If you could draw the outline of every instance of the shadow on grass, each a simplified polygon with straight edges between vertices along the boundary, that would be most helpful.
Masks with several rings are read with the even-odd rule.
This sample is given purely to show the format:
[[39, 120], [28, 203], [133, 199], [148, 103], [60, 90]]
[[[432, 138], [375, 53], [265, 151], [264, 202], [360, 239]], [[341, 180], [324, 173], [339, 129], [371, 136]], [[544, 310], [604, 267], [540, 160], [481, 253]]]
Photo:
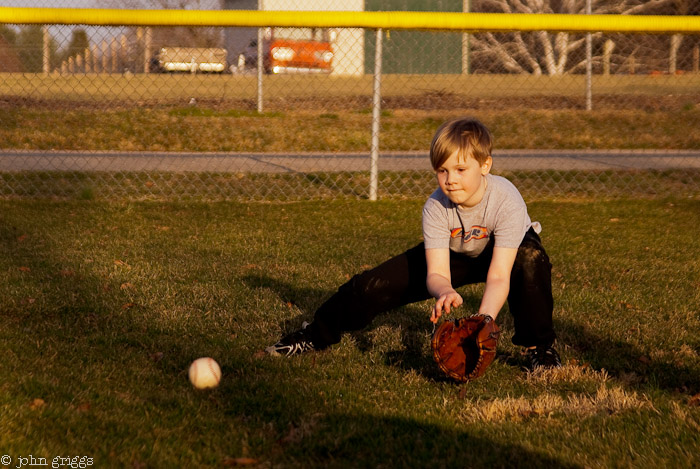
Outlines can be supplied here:
[[501, 443], [472, 431], [447, 429], [441, 426], [398, 417], [383, 417], [363, 414], [349, 415], [332, 414], [320, 418], [315, 425], [319, 428], [299, 441], [293, 441], [296, 428], [291, 427], [285, 442], [280, 443], [284, 460], [292, 460], [306, 467], [423, 467], [427, 468], [458, 467], [578, 468], [583, 466], [541, 453], [516, 444]]
[[[177, 325], [171, 326], [161, 310], [156, 311], [147, 291], [131, 284], [133, 266], [129, 257], [107, 254], [76, 256], [74, 252], [66, 253], [58, 241], [70, 235], [72, 222], [59, 205], [56, 221], [44, 226], [23, 220], [22, 216], [0, 217], [0, 251], [6, 253], [1, 264], [7, 268], [6, 282], [0, 296], [0, 310], [4, 323], [0, 330], [0, 337], [6, 338], [5, 346], [13, 350], [13, 357], [22, 356], [23, 373], [16, 389], [22, 389], [24, 381], [37, 388], [33, 395], [48, 399], [59, 391], [79, 394], [100, 386], [100, 378], [93, 376], [91, 380], [64, 375], [85, 368], [100, 376], [113, 374], [123, 379], [109, 391], [114, 391], [118, 386], [128, 390], [133, 367], [142, 369], [149, 377], [151, 386], [158, 383], [162, 373], [186, 383], [186, 368], [202, 349], [214, 349], [217, 345], [201, 345], [195, 339], [183, 340]], [[54, 384], [56, 379], [61, 380], [61, 387]], [[101, 397], [103, 389], [93, 391]], [[4, 362], [14, 366], [11, 359]], [[85, 237], [96, 236], [92, 232]]]
[[581, 362], [588, 363], [595, 369], [605, 369], [610, 375], [619, 379], [628, 385], [641, 388], [649, 386], [671, 391], [687, 393], [693, 395], [700, 392], [700, 376], [697, 369], [693, 369], [683, 364], [651, 357], [648, 349], [642, 349], [628, 342], [618, 341], [593, 333], [583, 325], [576, 323], [560, 322], [560, 342], [572, 348]]
[[[584, 466], [552, 454], [552, 448], [533, 449], [512, 440], [494, 426], [490, 432], [479, 424], [434, 421], [428, 415], [424, 418], [406, 417], [399, 415], [406, 410], [387, 408], [377, 411], [377, 415], [361, 409], [362, 404], [354, 401], [351, 390], [345, 395], [347, 383], [334, 379], [322, 380], [300, 377], [296, 370], [285, 370], [289, 367], [294, 368], [300, 364], [293, 360], [284, 365], [264, 366], [260, 373], [248, 380], [228, 381], [222, 390], [221, 403], [223, 412], [232, 417], [244, 416], [244, 420], [267, 423], [266, 439], [268, 443], [264, 458], [274, 466], [315, 468], [338, 467], [461, 467], [578, 468]], [[313, 360], [305, 358], [301, 360], [308, 366]]]

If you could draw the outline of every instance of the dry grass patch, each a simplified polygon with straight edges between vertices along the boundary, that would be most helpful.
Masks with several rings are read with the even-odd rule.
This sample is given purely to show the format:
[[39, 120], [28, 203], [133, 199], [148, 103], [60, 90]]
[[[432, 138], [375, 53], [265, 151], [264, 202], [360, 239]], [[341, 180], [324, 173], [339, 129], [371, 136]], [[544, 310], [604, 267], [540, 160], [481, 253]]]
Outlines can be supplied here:
[[593, 384], [603, 384], [609, 381], [610, 378], [606, 370], [595, 370], [587, 364], [580, 365], [576, 360], [572, 360], [561, 368], [547, 369], [541, 368], [531, 372], [528, 372], [525, 378], [530, 384], [549, 386], [564, 383]]
[[639, 395], [635, 392], [629, 392], [618, 386], [609, 387], [605, 385], [601, 385], [594, 394], [575, 394], [563, 397], [549, 392], [544, 393], [532, 399], [524, 397], [497, 399], [486, 401], [478, 400], [470, 403], [461, 410], [460, 420], [467, 422], [486, 422], [519, 421], [524, 419], [542, 417], [550, 417], [559, 415], [583, 418], [601, 414], [611, 415], [629, 411], [653, 410], [654, 408], [650, 400], [644, 395]]
[[553, 386], [564, 383], [575, 383], [581, 385], [597, 385], [594, 393], [572, 393], [561, 395], [548, 390], [533, 398], [523, 397], [512, 397], [468, 402], [462, 409], [460, 419], [466, 422], [486, 422], [519, 421], [525, 419], [541, 417], [564, 416], [588, 417], [600, 414], [611, 415], [629, 411], [654, 410], [652, 403], [647, 396], [628, 391], [618, 384], [611, 385], [609, 376], [605, 370], [597, 371], [585, 366], [568, 365], [558, 369], [537, 371], [528, 374], [525, 378], [529, 384], [538, 385]]

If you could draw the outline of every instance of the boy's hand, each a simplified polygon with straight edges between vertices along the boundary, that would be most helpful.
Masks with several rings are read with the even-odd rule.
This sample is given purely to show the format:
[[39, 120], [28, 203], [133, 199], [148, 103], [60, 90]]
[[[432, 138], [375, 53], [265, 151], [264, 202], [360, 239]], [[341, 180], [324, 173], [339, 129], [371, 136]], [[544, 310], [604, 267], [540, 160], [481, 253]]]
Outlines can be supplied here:
[[453, 290], [443, 294], [438, 297], [432, 310], [430, 319], [432, 323], [437, 323], [444, 311], [445, 314], [449, 314], [452, 308], [456, 308], [463, 304], [463, 298], [455, 291]]

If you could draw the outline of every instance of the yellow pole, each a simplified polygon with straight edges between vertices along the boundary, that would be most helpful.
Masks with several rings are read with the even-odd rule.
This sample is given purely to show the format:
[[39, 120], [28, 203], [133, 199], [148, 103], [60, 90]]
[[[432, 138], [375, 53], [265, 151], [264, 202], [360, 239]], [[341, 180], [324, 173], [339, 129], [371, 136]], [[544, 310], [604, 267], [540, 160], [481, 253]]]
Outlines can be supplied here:
[[359, 12], [341, 11], [329, 12], [307, 11], [197, 10], [144, 10], [0, 7], [0, 24], [76, 24], [106, 26], [207, 26], [274, 27], [326, 27], [359, 28], [394, 30], [404, 29], [464, 31], [542, 31], [652, 33], [676, 33], [695, 34], [700, 33], [700, 16], [539, 14], [470, 13], [450, 12]]

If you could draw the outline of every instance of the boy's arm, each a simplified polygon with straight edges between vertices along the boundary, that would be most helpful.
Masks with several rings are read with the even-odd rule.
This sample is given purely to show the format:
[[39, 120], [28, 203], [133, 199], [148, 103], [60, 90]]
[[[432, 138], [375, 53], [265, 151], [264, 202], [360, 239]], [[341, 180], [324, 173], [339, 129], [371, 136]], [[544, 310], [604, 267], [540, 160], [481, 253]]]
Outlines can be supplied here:
[[487, 315], [495, 319], [506, 300], [510, 289], [510, 278], [512, 269], [518, 250], [517, 248], [511, 248], [495, 247], [493, 253], [487, 276], [484, 293], [479, 310], [479, 314]]
[[448, 248], [443, 249], [426, 249], [425, 251], [427, 266], [427, 273], [426, 284], [428, 292], [436, 298], [436, 302], [432, 310], [430, 319], [433, 323], [437, 322], [442, 313], [449, 314], [452, 307], [458, 307], [463, 303], [463, 299], [454, 289], [451, 284], [450, 261], [450, 253]]

